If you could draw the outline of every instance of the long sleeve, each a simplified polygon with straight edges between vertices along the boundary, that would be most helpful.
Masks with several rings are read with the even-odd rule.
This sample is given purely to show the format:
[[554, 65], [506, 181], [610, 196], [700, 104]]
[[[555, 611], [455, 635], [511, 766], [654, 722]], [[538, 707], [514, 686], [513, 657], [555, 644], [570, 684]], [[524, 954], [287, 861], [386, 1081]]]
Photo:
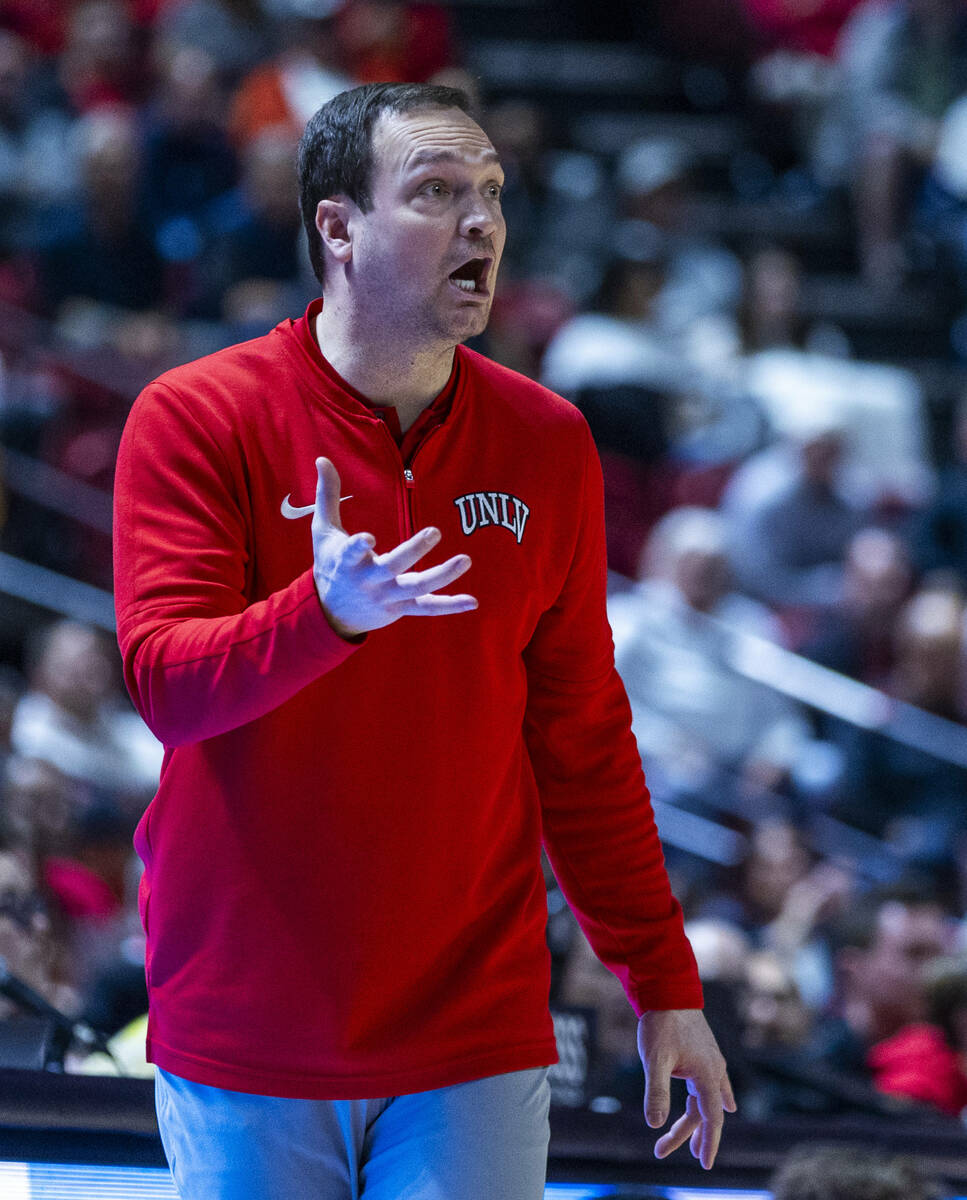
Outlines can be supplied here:
[[139, 398], [128, 420], [120, 445], [115, 484], [115, 593], [119, 641], [128, 691], [147, 726], [169, 748], [219, 735], [270, 712], [352, 653], [358, 643], [346, 643], [329, 627], [317, 596], [310, 568], [297, 575], [287, 587], [250, 603], [251, 524], [244, 458], [237, 444], [219, 436], [217, 424], [200, 420], [184, 401], [163, 384], [151, 384]]
[[671, 892], [637, 749], [630, 729], [631, 715], [625, 690], [614, 668], [612, 639], [606, 616], [606, 571], [602, 472], [588, 433], [575, 549], [566, 580], [555, 604], [543, 615], [525, 652], [528, 686], [525, 739], [541, 798], [545, 848], [561, 887], [597, 957], [619, 978], [637, 1015], [649, 1009], [702, 1007], [702, 996], [693, 954], [683, 931], [681, 909]]

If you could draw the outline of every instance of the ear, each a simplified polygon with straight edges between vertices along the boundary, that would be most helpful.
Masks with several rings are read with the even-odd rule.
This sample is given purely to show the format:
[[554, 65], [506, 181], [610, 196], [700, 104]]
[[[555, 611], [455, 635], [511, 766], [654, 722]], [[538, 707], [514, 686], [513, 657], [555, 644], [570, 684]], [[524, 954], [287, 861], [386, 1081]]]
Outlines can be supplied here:
[[315, 224], [321, 238], [325, 254], [343, 263], [348, 263], [352, 256], [352, 247], [349, 220], [353, 206], [350, 201], [343, 197], [332, 197], [320, 201], [317, 206], [315, 217]]

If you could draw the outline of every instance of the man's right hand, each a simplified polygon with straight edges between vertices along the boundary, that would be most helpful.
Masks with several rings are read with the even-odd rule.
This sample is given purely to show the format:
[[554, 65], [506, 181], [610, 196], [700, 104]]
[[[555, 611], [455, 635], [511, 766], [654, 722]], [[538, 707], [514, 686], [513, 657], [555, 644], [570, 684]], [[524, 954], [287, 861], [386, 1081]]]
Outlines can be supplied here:
[[468, 569], [472, 562], [467, 555], [458, 555], [437, 566], [416, 573], [408, 569], [440, 542], [440, 530], [428, 527], [381, 556], [374, 553], [375, 539], [370, 533], [347, 534], [339, 520], [340, 478], [332, 462], [323, 457], [316, 459], [318, 477], [312, 528], [315, 585], [322, 608], [334, 631], [348, 639], [392, 623], [405, 615], [437, 616], [476, 610], [478, 601], [471, 595], [435, 595], [435, 591], [450, 584]]

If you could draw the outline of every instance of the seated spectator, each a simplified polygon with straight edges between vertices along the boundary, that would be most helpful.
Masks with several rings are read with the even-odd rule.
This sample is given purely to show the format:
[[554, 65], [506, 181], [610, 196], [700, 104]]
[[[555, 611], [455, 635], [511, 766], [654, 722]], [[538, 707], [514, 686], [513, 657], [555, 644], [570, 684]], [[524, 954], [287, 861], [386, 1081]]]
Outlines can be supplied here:
[[135, 857], [131, 841], [131, 822], [110, 802], [98, 801], [92, 790], [81, 787], [41, 759], [12, 758], [0, 783], [0, 844], [17, 853], [30, 868], [45, 899], [45, 913], [55, 926], [62, 968], [73, 987], [83, 994], [99, 971], [117, 958], [126, 937], [130, 934], [129, 878]]
[[861, 524], [861, 515], [837, 489], [837, 472], [845, 450], [842, 429], [830, 420], [819, 419], [812, 428], [805, 428], [799, 436], [746, 463], [731, 480], [722, 498], [722, 510], [729, 524], [730, 559], [740, 588], [770, 606], [827, 610], [842, 603], [844, 587], [842, 561], [848, 543]]
[[654, 321], [654, 303], [668, 272], [663, 236], [640, 225], [623, 224], [615, 231], [613, 255], [606, 268], [592, 311], [579, 313], [561, 325], [548, 343], [541, 366], [541, 382], [583, 408], [601, 454], [605, 486], [606, 529], [609, 567], [632, 578], [648, 530], [671, 503], [668, 474], [660, 458], [666, 447], [673, 388], [677, 395], [687, 372]]
[[682, 363], [667, 346], [656, 321], [655, 303], [668, 275], [667, 245], [662, 235], [637, 224], [623, 223], [614, 231], [612, 255], [607, 263], [591, 311], [580, 313], [562, 326], [548, 345], [541, 368], [541, 381], [552, 390], [572, 399], [583, 389], [629, 383], [661, 390], [681, 381]]
[[844, 332], [829, 323], [809, 324], [803, 316], [802, 267], [797, 257], [780, 246], [774, 245], [765, 247], [752, 254], [746, 265], [742, 302], [738, 318], [741, 346], [745, 355], [778, 348], [792, 348], [813, 353], [847, 356], [850, 350]]
[[316, 3], [301, 4], [294, 0], [287, 0], [280, 7], [282, 50], [270, 60], [256, 66], [243, 79], [232, 101], [229, 122], [230, 136], [240, 151], [266, 129], [283, 126], [297, 140], [315, 111], [338, 93], [356, 84], [343, 62], [335, 28], [335, 17], [344, 0], [320, 0]]
[[197, 255], [201, 249], [205, 223], [211, 204], [236, 186], [239, 165], [227, 137], [225, 125], [227, 100], [218, 82], [214, 61], [201, 50], [179, 46], [162, 59], [159, 83], [148, 116], [142, 173], [145, 215], [157, 232], [157, 241], [167, 258], [181, 262]]
[[924, 510], [912, 520], [909, 535], [918, 568], [923, 572], [953, 571], [967, 593], [967, 395], [960, 397], [955, 409], [951, 441], [952, 459], [941, 471], [934, 496]]
[[733, 629], [776, 640], [780, 629], [765, 609], [733, 592], [726, 550], [726, 522], [712, 510], [685, 508], [670, 512], [655, 528], [649, 546], [647, 576], [632, 592], [613, 598], [610, 610], [617, 635], [616, 663], [630, 698], [634, 729], [650, 783], [666, 798], [703, 800], [714, 805], [737, 787], [776, 788], [783, 783], [808, 737], [808, 725], [792, 703], [763, 685], [739, 674], [729, 662], [728, 648]]
[[682, 338], [694, 320], [712, 313], [735, 311], [741, 297], [742, 273], [741, 263], [727, 248], [691, 232], [689, 215], [694, 196], [692, 174], [696, 164], [694, 152], [678, 139], [657, 136], [636, 141], [623, 150], [616, 167], [615, 176], [618, 217], [641, 223], [661, 234], [667, 247], [668, 270], [653, 305], [654, 321], [666, 337]]
[[855, 534], [848, 544], [844, 561], [842, 598], [840, 604], [827, 612], [821, 625], [800, 650], [803, 654], [824, 666], [877, 688], [885, 687], [895, 666], [895, 629], [900, 612], [911, 591], [913, 576], [909, 547], [903, 539], [886, 529], [867, 527]]
[[297, 205], [292, 203], [292, 184], [297, 143], [284, 127], [264, 130], [246, 146], [242, 156], [242, 179], [239, 186], [212, 208], [212, 243], [204, 261], [212, 306], [221, 297], [224, 302], [222, 316], [239, 304], [229, 293], [241, 285], [261, 285], [262, 291], [275, 296], [273, 308], [275, 320], [281, 320], [312, 297], [302, 293], [300, 279], [303, 259], [302, 225]]
[[340, 9], [337, 20], [338, 37], [348, 72], [361, 83], [386, 81], [391, 82], [433, 82], [433, 76], [454, 64], [455, 54], [450, 25], [451, 21], [446, 5], [438, 3], [406, 3], [399, 0], [348, 0]]
[[41, 94], [32, 54], [26, 42], [12, 33], [0, 29], [0, 218], [0, 254], [35, 248], [47, 241], [65, 220], [78, 182], [75, 157], [70, 135], [71, 118]]
[[889, 4], [868, 0], [853, 13], [843, 31], [839, 50], [845, 119], [846, 161], [856, 163], [854, 177], [857, 228], [861, 268], [868, 283], [891, 292], [899, 286], [909, 265], [903, 247], [909, 196], [915, 194], [935, 156], [942, 117], [953, 102], [967, 90], [967, 14], [959, 0], [903, 0]]
[[523, 100], [503, 100], [488, 108], [483, 122], [500, 157], [505, 176], [501, 202], [507, 225], [507, 239], [501, 263], [501, 283], [497, 301], [510, 281], [529, 279], [554, 285], [583, 307], [591, 303], [601, 279], [601, 266], [607, 257], [610, 228], [606, 195], [607, 174], [593, 155], [551, 146], [547, 118], [540, 106]]
[[938, 959], [925, 970], [925, 988], [927, 1000], [926, 1021], [905, 1026], [896, 1034], [880, 1043], [870, 1052], [869, 1060], [876, 1088], [888, 1094], [907, 1097], [954, 1117], [960, 1117], [967, 1105], [967, 1071], [964, 1064], [967, 1051], [967, 966], [963, 959]]
[[163, 266], [150, 229], [142, 219], [139, 207], [141, 192], [141, 155], [133, 116], [118, 108], [93, 112], [81, 119], [76, 128], [83, 185], [82, 207], [72, 231], [46, 250], [40, 259], [45, 307], [51, 315], [61, 314], [68, 301], [83, 297], [104, 306], [141, 310], [163, 306], [165, 297]]
[[[57, 925], [52, 919], [38, 878], [29, 859], [15, 849], [3, 848], [0, 852], [0, 955], [11, 973], [50, 1003], [71, 1015], [78, 1015], [80, 997], [70, 978], [65, 949], [59, 938]], [[16, 1003], [0, 996], [0, 1022], [19, 1010]]]
[[908, 886], [902, 883], [859, 896], [829, 927], [836, 989], [831, 1013], [819, 1025], [810, 1050], [815, 1061], [833, 1074], [842, 1073], [858, 1082], [872, 1083], [870, 1054], [876, 1046], [911, 1024], [922, 1021], [927, 1014], [926, 971], [930, 964], [952, 951], [953, 926], [947, 914], [919, 880]]
[[748, 74], [749, 90], [757, 106], [753, 114], [759, 144], [763, 146], [771, 162], [796, 172], [805, 163], [820, 186], [837, 182], [841, 173], [840, 146], [829, 146], [829, 132], [825, 118], [828, 103], [841, 87], [834, 53], [842, 27], [861, 0], [814, 0], [806, 5], [794, 0], [741, 0], [755, 41], [756, 59]]
[[[845, 761], [842, 797], [834, 808], [834, 815], [877, 836], [919, 843], [922, 852], [945, 846], [964, 829], [963, 798], [967, 784], [967, 770], [958, 762], [956, 754], [944, 758], [940, 744], [936, 752], [889, 737], [889, 733], [835, 721], [828, 724], [828, 736], [839, 746]], [[895, 632], [895, 666], [883, 686], [888, 695], [953, 722], [947, 737], [955, 750], [965, 715], [963, 688], [963, 598], [957, 593], [941, 590], [922, 590], [910, 599], [900, 613]]]
[[70, 9], [67, 19], [65, 44], [58, 60], [61, 84], [76, 112], [84, 113], [101, 106], [136, 105], [144, 98], [150, 77], [146, 70], [136, 29], [127, 5], [120, 0], [84, 0]]
[[0, 844], [15, 850], [29, 862], [40, 880], [43, 875], [43, 864], [48, 855], [65, 851], [72, 820], [92, 802], [88, 790], [70, 779], [54, 765], [41, 759], [14, 755], [7, 760], [0, 783]]
[[274, 48], [271, 27], [259, 0], [182, 0], [181, 3], [165, 5], [159, 14], [155, 26], [158, 38], [162, 44], [177, 47], [186, 46], [196, 48], [211, 58], [215, 63], [220, 83], [233, 88], [246, 73], [268, 58]]
[[938, 1193], [913, 1162], [885, 1155], [878, 1149], [839, 1144], [823, 1145], [810, 1144], [791, 1151], [783, 1164], [774, 1174], [770, 1184], [773, 1200], [937, 1200]]
[[35, 638], [28, 669], [29, 691], [19, 702], [14, 715], [11, 739], [17, 753], [53, 764], [69, 778], [114, 797], [132, 820], [136, 821], [157, 785], [163, 750], [138, 717], [123, 701], [115, 680], [115, 664], [102, 637], [92, 629], [72, 621], [61, 621], [41, 631]]

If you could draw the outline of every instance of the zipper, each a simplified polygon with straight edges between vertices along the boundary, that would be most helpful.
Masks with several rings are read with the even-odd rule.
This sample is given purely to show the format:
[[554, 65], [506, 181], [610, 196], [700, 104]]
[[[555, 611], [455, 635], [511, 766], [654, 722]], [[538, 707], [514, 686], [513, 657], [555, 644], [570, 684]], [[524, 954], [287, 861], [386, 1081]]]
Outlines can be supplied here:
[[413, 472], [411, 468], [405, 467], [403, 471], [404, 489], [404, 503], [407, 533], [407, 537], [412, 536], [415, 531], [414, 524], [412, 506], [412, 495], [415, 488], [415, 480]]
[[[415, 476], [412, 467], [404, 465], [400, 449], [384, 421], [379, 421], [395, 455], [396, 462], [400, 464], [402, 479], [401, 495], [404, 530], [404, 540], [415, 534], [415, 526], [413, 510], [413, 496], [416, 485]], [[412, 456], [411, 464], [423, 450], [426, 444], [444, 425], [436, 426], [427, 433]]]

